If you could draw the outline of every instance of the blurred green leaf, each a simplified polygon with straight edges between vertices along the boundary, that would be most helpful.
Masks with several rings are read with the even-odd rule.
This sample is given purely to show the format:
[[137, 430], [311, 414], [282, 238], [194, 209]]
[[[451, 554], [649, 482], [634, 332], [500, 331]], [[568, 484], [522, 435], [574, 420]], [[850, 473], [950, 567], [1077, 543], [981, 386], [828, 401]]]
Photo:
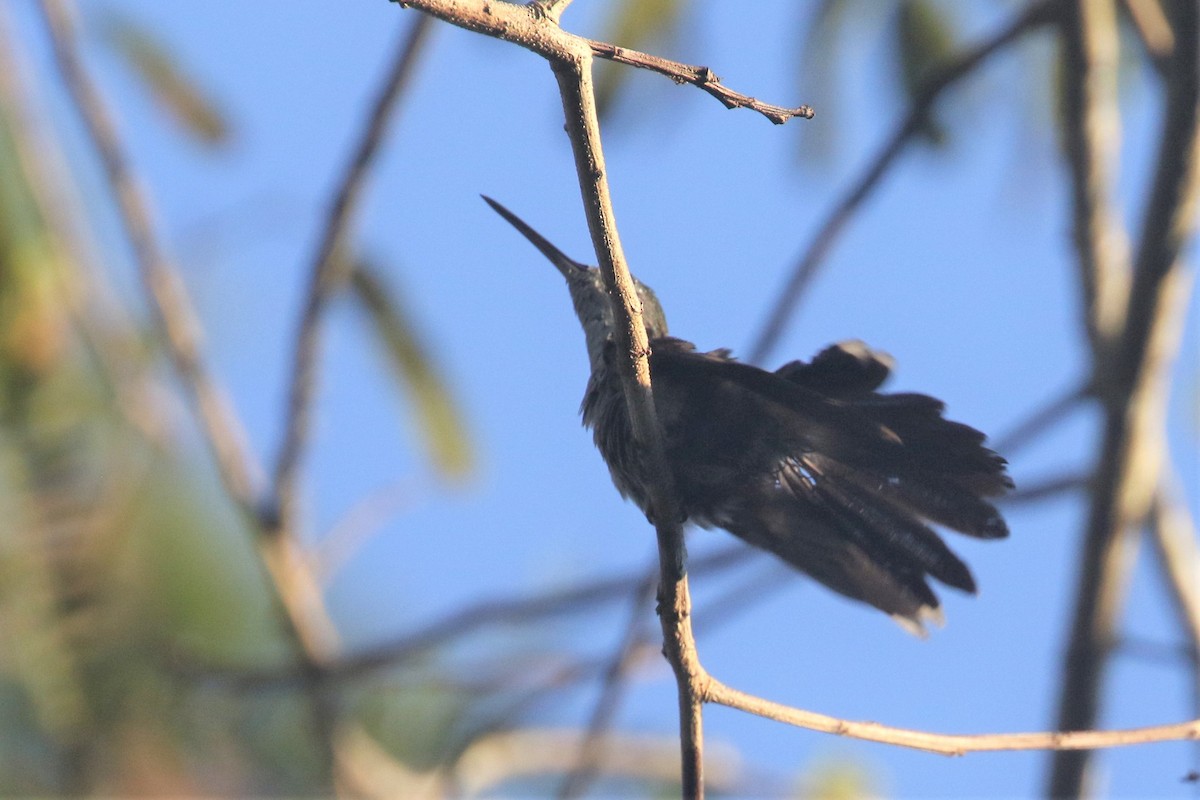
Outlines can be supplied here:
[[882, 796], [873, 777], [874, 771], [862, 762], [846, 757], [824, 757], [806, 771], [798, 796], [807, 800], [868, 800]]
[[158, 107], [182, 127], [184, 131], [206, 146], [225, 144], [230, 139], [230, 127], [226, 116], [217, 103], [186, 71], [180, 63], [173, 49], [152, 31], [122, 16], [108, 15], [100, 28], [104, 40], [144, 85]]
[[361, 304], [382, 344], [397, 377], [413, 398], [418, 426], [432, 462], [443, 477], [457, 480], [467, 477], [474, 467], [474, 454], [467, 434], [465, 421], [458, 409], [453, 397], [422, 346], [412, 321], [395, 296], [387, 291], [371, 265], [360, 260], [355, 266], [350, 283], [353, 297]]
[[[954, 27], [946, 12], [931, 0], [903, 0], [898, 9], [894, 29], [897, 55], [904, 90], [910, 102], [921, 92], [927, 80], [951, 58], [956, 49], [956, 36]], [[921, 133], [928, 143], [936, 147], [946, 143], [948, 129], [938, 120], [936, 110], [931, 110], [921, 126]]]
[[[684, 4], [683, 0], [621, 0], [614, 8], [602, 38], [605, 41], [621, 47], [643, 50], [651, 43], [660, 41], [673, 32], [681, 16]], [[608, 116], [618, 95], [633, 72], [630, 68], [610, 65], [612, 67], [598, 71], [596, 83], [596, 100], [601, 117]]]
[[841, 34], [853, 17], [847, 0], [821, 0], [813, 4], [811, 13], [798, 15], [797, 21], [801, 29], [802, 46], [797, 50], [797, 96], [819, 110], [821, 124], [797, 128], [801, 155], [817, 161], [827, 161], [833, 154], [833, 149], [839, 139], [836, 133], [839, 127], [838, 120], [842, 59], [837, 57], [842, 44]]

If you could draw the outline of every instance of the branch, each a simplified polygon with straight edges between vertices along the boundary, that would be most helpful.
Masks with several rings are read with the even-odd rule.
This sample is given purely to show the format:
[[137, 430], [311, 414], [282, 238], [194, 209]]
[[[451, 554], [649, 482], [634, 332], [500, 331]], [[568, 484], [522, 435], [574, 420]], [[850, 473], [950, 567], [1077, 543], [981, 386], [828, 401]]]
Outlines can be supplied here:
[[79, 59], [67, 9], [61, 0], [42, 0], [41, 7], [62, 79], [83, 120], [91, 143], [99, 155], [146, 292], [169, 356], [197, 408], [202, 429], [227, 492], [255, 530], [257, 549], [270, 577], [280, 606], [279, 616], [284, 635], [293, 650], [305, 683], [323, 774], [331, 775], [333, 752], [333, 708], [320, 679], [320, 663], [327, 656], [332, 627], [322, 601], [294, 541], [269, 536], [256, 504], [258, 468], [244, 443], [241, 426], [218, 385], [204, 367], [200, 346], [200, 329], [182, 281], [155, 235], [148, 201], [130, 166], [110, 113]]
[[1133, 24], [1134, 30], [1148, 57], [1161, 77], [1165, 77], [1169, 66], [1169, 61], [1175, 45], [1175, 36], [1167, 20], [1159, 0], [1124, 0], [1123, 4]]
[[662, 74], [677, 83], [694, 85], [716, 98], [728, 109], [745, 108], [758, 112], [777, 125], [795, 117], [812, 118], [814, 111], [806, 105], [793, 108], [765, 103], [726, 88], [710, 68], [703, 66], [693, 66], [611, 44], [592, 40], [569, 33], [558, 27], [559, 15], [570, 0], [537, 0], [526, 6], [505, 2], [474, 0], [388, 0], [406, 8], [411, 7], [468, 30], [519, 45], [553, 61], [579, 52], [585, 46], [594, 56]]
[[1007, 457], [1013, 452], [1029, 443], [1080, 405], [1089, 396], [1086, 387], [1076, 387], [1068, 390], [1059, 397], [1054, 399], [1019, 423], [1014, 429], [999, 437], [991, 446], [995, 451]]
[[913, 100], [908, 115], [877, 153], [860, 176], [827, 215], [789, 277], [765, 323], [749, 350], [748, 361], [760, 363], [776, 345], [788, 321], [835, 241], [861, 204], [879, 184], [887, 171], [906, 146], [920, 131], [934, 103], [944, 91], [971, 74], [979, 64], [1027, 32], [1049, 21], [1056, 6], [1055, 0], [1042, 0], [1031, 4], [1010, 23], [991, 37], [957, 58], [931, 77]]
[[240, 510], [253, 517], [261, 472], [247, 446], [243, 429], [223, 390], [206, 368], [202, 354], [200, 327], [182, 281], [156, 237], [150, 203], [130, 165], [114, 120], [80, 60], [68, 9], [62, 0], [41, 0], [40, 6], [50, 37], [58, 70], [100, 160], [143, 285], [155, 316], [155, 322], [169, 358], [197, 409], [202, 431], [226, 490]]
[[680, 509], [664, 448], [661, 429], [655, 409], [649, 365], [650, 348], [641, 315], [641, 306], [620, 245], [606, 174], [592, 80], [591, 50], [580, 50], [571, 56], [550, 60], [559, 86], [589, 227], [601, 272], [613, 306], [616, 349], [627, 356], [617, 361], [633, 433], [650, 474], [658, 477], [649, 487], [649, 502], [655, 513], [660, 566], [659, 613], [664, 635], [664, 653], [675, 672], [679, 697], [682, 768], [682, 790], [685, 797], [704, 796], [701, 704], [694, 694], [694, 677], [701, 673], [690, 623], [691, 606], [686, 573], [686, 554]]
[[704, 692], [704, 700], [805, 729], [858, 739], [900, 746], [948, 756], [959, 756], [973, 752], [1019, 751], [1026, 750], [1088, 750], [1157, 742], [1187, 740], [1200, 740], [1200, 720], [1156, 726], [1106, 731], [1041, 732], [1002, 734], [948, 735], [891, 727], [872, 722], [854, 722], [806, 711], [765, 700], [729, 687], [711, 678]]
[[388, 129], [398, 100], [410, 81], [417, 56], [430, 28], [428, 18], [418, 17], [398, 46], [393, 63], [371, 109], [360, 139], [331, 203], [323, 232], [309, 271], [309, 284], [294, 350], [283, 441], [274, 466], [274, 524], [277, 534], [291, 536], [296, 534], [298, 474], [309, 431], [313, 397], [316, 388], [318, 353], [325, 306], [344, 282], [348, 265], [347, 253], [350, 225], [357, 210], [369, 170]]
[[655, 588], [654, 572], [636, 589], [630, 603], [630, 616], [623, 633], [621, 642], [604, 669], [602, 686], [580, 746], [576, 763], [567, 775], [558, 793], [562, 800], [582, 796], [594, 781], [604, 758], [605, 740], [609, 735], [625, 685], [625, 679], [639, 652], [646, 643], [647, 637], [641, 624]]
[[1188, 639], [1194, 681], [1200, 689], [1200, 626], [1200, 547], [1197, 542], [1197, 527], [1178, 485], [1178, 479], [1168, 465], [1163, 466], [1164, 475], [1154, 499], [1149, 521], [1151, 538], [1163, 578], [1179, 618], [1180, 627]]
[[1061, 24], [1064, 70], [1063, 148], [1070, 167], [1074, 238], [1082, 298], [1083, 326], [1094, 353], [1101, 361], [1121, 331], [1124, 303], [1128, 300], [1130, 275], [1128, 237], [1118, 213], [1112, 206], [1112, 166], [1120, 140], [1120, 119], [1117, 105], [1118, 27], [1115, 4], [1074, 0], [1064, 3]]
[[[1200, 167], [1200, 45], [1194, 35], [1179, 36], [1167, 73], [1163, 129], [1120, 338], [1094, 365], [1094, 386], [1105, 411], [1104, 438], [1094, 480], [1060, 696], [1058, 727], [1066, 731], [1093, 727], [1098, 716], [1100, 689], [1131, 554], [1132, 530], [1149, 512], [1165, 455], [1165, 405], [1191, 278], [1180, 257], [1183, 245], [1194, 232]], [[1054, 797], [1078, 795], [1084, 786], [1088, 757], [1083, 753], [1055, 758], [1048, 790]], [[1200, 9], [1193, 1], [1170, 4], [1174, 30], [1194, 33], [1200, 26]]]
[[[339, 659], [324, 666], [327, 679], [344, 681], [363, 677], [380, 670], [399, 667], [431, 651], [488, 627], [516, 624], [533, 624], [541, 620], [571, 614], [593, 612], [598, 604], [616, 601], [629, 596], [648, 579], [639, 573], [599, 579], [589, 584], [530, 597], [508, 598], [487, 598], [395, 640]], [[221, 682], [243, 691], [285, 686], [295, 683], [302, 676], [294, 669], [251, 669], [203, 663], [185, 656], [181, 658], [176, 650], [166, 668], [191, 679]], [[712, 574], [743, 563], [754, 551], [739, 543], [695, 560], [690, 566], [692, 574]]]
[[1000, 503], [1006, 506], [1033, 503], [1089, 487], [1089, 476], [1073, 473], [1065, 473], [1053, 478], [1045, 479], [1040, 482], [1029, 485], [1025, 485], [1000, 499]]
[[788, 107], [765, 103], [727, 88], [710, 68], [703, 66], [694, 66], [606, 43], [586, 39], [594, 55], [619, 63], [653, 71], [666, 76], [678, 84], [692, 84], [719, 100], [727, 109], [746, 108], [758, 112], [777, 125], [797, 117], [812, 119], [815, 113], [810, 106]]

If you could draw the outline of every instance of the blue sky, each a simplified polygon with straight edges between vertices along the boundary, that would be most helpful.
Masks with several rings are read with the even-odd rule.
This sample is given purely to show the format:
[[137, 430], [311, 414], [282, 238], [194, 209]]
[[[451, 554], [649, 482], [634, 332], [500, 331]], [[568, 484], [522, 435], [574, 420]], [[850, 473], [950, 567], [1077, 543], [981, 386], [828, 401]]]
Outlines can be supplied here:
[[[495, 196], [579, 260], [592, 261], [554, 81], [546, 65], [526, 51], [443, 26], [435, 32], [397, 126], [372, 179], [356, 240], [400, 293], [465, 412], [479, 455], [479, 470], [463, 487], [441, 487], [431, 475], [407, 410], [362, 322], [345, 303], [334, 304], [325, 348], [306, 507], [316, 540], [365, 495], [386, 486], [404, 486], [404, 509], [356, 551], [328, 589], [348, 649], [383, 641], [467, 601], [552, 587], [645, 564], [654, 552], [653, 531], [616, 493], [576, 414], [586, 377], [586, 353], [560, 277], [477, 197]], [[339, 4], [302, 0], [213, 4], [109, 0], [86, 11], [117, 10], [153, 27], [230, 112], [236, 139], [226, 151], [208, 155], [179, 138], [113, 56], [90, 39], [86, 55], [118, 111], [131, 155], [156, 201], [160, 226], [202, 313], [212, 365], [227, 383], [261, 457], [272, 458], [279, 441], [284, 382], [305, 274], [328, 199], [399, 35], [414, 13], [383, 1]], [[947, 153], [910, 152], [846, 231], [769, 363], [810, 356], [831, 341], [858, 337], [898, 359], [893, 388], [928, 392], [947, 400], [950, 416], [999, 436], [1083, 378], [1087, 367], [1080, 328], [1067, 194], [1037, 70], [1050, 68], [1045, 36], [1032, 47], [997, 59], [956, 94], [955, 141]], [[659, 294], [674, 333], [705, 347], [748, 348], [796, 257], [829, 206], [901, 114], [877, 29], [852, 36], [836, 87], [837, 112], [776, 127], [749, 111], [727, 111], [704, 93], [640, 72], [605, 141], [618, 221], [631, 266]], [[1075, 496], [1010, 510], [1011, 539], [984, 544], [952, 537], [982, 585], [977, 599], [943, 592], [948, 625], [925, 642], [909, 638], [886, 619], [797, 577], [709, 634], [704, 623], [722, 589], [772, 567], [764, 557], [729, 579], [693, 581], [701, 658], [715, 676], [746, 691], [836, 716], [946, 732], [1041, 730], [1052, 724], [1062, 642], [1074, 587], [1083, 505]], [[803, 732], [723, 709], [708, 710], [707, 737], [739, 748], [750, 762], [786, 776], [827, 758], [849, 757], [874, 770], [884, 793], [907, 797], [1026, 797], [1041, 789], [1046, 758], [1039, 754], [976, 755], [955, 760]], [[814, 101], [813, 75], [797, 81], [795, 54], [802, 16], [789, 2], [699, 3], [685, 33], [663, 55], [711, 66], [732, 88], [784, 105]], [[1183, 720], [1194, 702], [1183, 665], [1117, 657], [1106, 683], [1104, 724], [1128, 726]], [[1190, 746], [1170, 743], [1103, 755], [1100, 785], [1112, 796], [1194, 797], [1181, 779], [1200, 759]], [[1121, 197], [1134, 231], [1158, 109], [1156, 87], [1133, 74], [1127, 78]], [[1018, 486], [1092, 463], [1098, 418], [1084, 409], [1011, 461]], [[1172, 445], [1196, 514], [1198, 466], [1194, 404], [1198, 352], [1193, 312], [1172, 414]], [[1174, 644], [1173, 621], [1144, 546], [1125, 615], [1130, 635]], [[636, 731], [674, 731], [674, 686], [664, 665], [635, 686], [619, 722]], [[627, 611], [620, 605], [544, 632], [546, 640], [602, 655], [618, 641]], [[1006, 3], [957, 6], [964, 30], [984, 34], [1005, 18]], [[569, 29], [597, 35], [606, 2], [578, 0], [563, 20]], [[801, 140], [836, 122], [828, 161], [800, 163]], [[545, 721], [577, 723], [591, 696], [583, 693], [546, 712]], [[691, 539], [695, 554], [727, 543], [727, 534], [701, 531]], [[120, 284], [134, 286], [118, 245], [112, 268]]]

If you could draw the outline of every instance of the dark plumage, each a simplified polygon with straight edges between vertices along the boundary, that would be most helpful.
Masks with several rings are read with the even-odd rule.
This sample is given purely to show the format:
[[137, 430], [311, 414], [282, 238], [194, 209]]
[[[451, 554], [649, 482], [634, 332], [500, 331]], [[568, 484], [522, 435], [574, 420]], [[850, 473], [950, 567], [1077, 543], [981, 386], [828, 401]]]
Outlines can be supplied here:
[[[973, 594], [977, 586], [969, 569], [929, 526], [938, 524], [978, 538], [997, 539], [1009, 534], [1002, 517], [988, 499], [1013, 487], [1002, 458], [984, 446], [985, 435], [970, 427], [944, 418], [942, 402], [922, 394], [877, 392], [891, 371], [890, 359], [857, 341], [830, 346], [808, 363], [795, 360], [772, 373], [734, 360], [727, 351], [697, 352], [693, 344], [667, 335], [666, 320], [652, 291], [638, 282], [651, 349], [650, 366], [655, 402], [681, 507], [690, 520], [704, 527], [722, 527], [750, 544], [770, 552], [839, 593], [879, 608], [914, 632], [923, 633], [925, 620], [940, 620], [939, 601], [928, 578]], [[624, 396], [615, 365], [611, 310], [597, 270], [572, 261], [498, 203], [487, 202], [535, 244], [565, 276], [587, 338], [592, 371], [582, 405], [583, 422], [591, 430], [619, 491], [649, 515], [649, 476], [631, 434]]]

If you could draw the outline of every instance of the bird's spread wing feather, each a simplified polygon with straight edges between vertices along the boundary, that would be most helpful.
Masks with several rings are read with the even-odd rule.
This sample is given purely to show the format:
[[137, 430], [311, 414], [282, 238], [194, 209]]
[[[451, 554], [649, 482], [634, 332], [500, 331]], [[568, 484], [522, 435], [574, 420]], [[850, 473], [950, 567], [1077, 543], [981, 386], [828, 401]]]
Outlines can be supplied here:
[[772, 373], [732, 360], [726, 352], [701, 353], [682, 340], [663, 338], [654, 341], [651, 367], [656, 403], [682, 504], [698, 524], [725, 528], [750, 543], [771, 552], [839, 592], [879, 607], [914, 630], [937, 615], [938, 599], [928, 584], [928, 577], [970, 593], [977, 588], [969, 569], [927, 524], [932, 522], [982, 539], [1007, 536], [1006, 523], [988, 500], [1012, 487], [1002, 458], [985, 447], [983, 433], [944, 418], [942, 402], [921, 394], [876, 392], [890, 372], [890, 359], [857, 342], [833, 346], [808, 363], [793, 362]]

